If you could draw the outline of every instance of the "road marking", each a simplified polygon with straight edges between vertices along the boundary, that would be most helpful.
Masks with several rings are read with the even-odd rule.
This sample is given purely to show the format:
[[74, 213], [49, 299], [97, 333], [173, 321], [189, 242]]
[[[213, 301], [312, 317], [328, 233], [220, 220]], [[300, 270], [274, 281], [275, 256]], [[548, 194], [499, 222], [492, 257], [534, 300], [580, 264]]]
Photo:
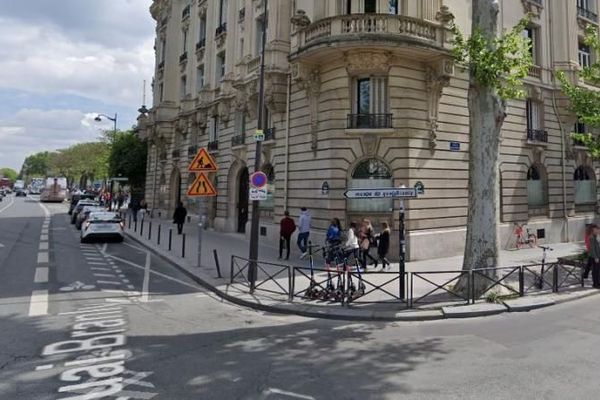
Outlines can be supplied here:
[[142, 289], [142, 301], [148, 302], [149, 297], [148, 293], [149, 289], [149, 279], [150, 273], [151, 257], [150, 252], [146, 252], [146, 256], [144, 270], [144, 275]]
[[120, 285], [123, 283], [121, 282], [117, 282], [101, 280], [97, 280], [97, 283], [100, 284], [118, 285]]
[[49, 259], [48, 252], [39, 252], [37, 258], [37, 262], [40, 263], [48, 263], [49, 261]]
[[132, 289], [132, 290], [136, 288], [132, 285], [127, 285], [127, 288]]
[[309, 400], [315, 400], [314, 396], [304, 395], [292, 392], [274, 388], [268, 388], [262, 393], [266, 395], [274, 394], [278, 394], [287, 397], [296, 399]]
[[0, 248], [4, 248], [5, 247], [1, 242], [0, 244]]
[[47, 315], [48, 309], [48, 290], [33, 290], [30, 300], [29, 316], [38, 316]]
[[39, 250], [48, 250], [48, 244], [49, 246], [48, 242], [40, 242], [39, 246]]
[[90, 267], [91, 270], [104, 271], [109, 271], [110, 273], [111, 269], [110, 268], [100, 267]]
[[103, 261], [105, 260], [101, 257], [97, 257], [85, 256], [86, 260], [91, 261]]
[[40, 236], [40, 240], [43, 241], [47, 241], [48, 239], [48, 234], [43, 234]]
[[101, 289], [102, 292], [116, 294], [120, 294], [130, 296], [140, 296], [141, 293], [136, 291], [137, 292], [131, 292], [122, 290], [106, 289]]
[[131, 282], [127, 279], [122, 279], [122, 283], [123, 282], [127, 284], [128, 284]]
[[105, 253], [107, 249], [107, 243], [104, 243], [101, 250], [102, 253]]
[[2, 213], [3, 212], [14, 204], [14, 199], [11, 195], [11, 197], [9, 197], [10, 202], [2, 208], [0, 208], [0, 213]]
[[103, 277], [116, 278], [116, 275], [112, 274], [97, 273], [93, 273], [94, 276]]
[[35, 283], [47, 283], [48, 281], [49, 271], [48, 267], [37, 267], [35, 271], [34, 282]]
[[51, 214], [49, 210], [43, 203], [39, 202], [37, 204], [43, 209], [45, 216], [47, 219], [51, 217]]
[[145, 250], [137, 246], [127, 243], [122, 243], [125, 245], [135, 249], [141, 252], [146, 252]]
[[41, 365], [36, 367], [35, 369], [36, 371], [47, 370], [51, 369], [55, 366], [53, 364], [49, 364], [47, 365]]

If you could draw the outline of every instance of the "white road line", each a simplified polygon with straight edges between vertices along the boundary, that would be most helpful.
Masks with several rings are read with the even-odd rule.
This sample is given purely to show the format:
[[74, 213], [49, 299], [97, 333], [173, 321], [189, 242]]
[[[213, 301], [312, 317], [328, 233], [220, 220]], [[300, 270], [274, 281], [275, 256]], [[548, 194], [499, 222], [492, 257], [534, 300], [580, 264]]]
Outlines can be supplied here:
[[101, 280], [97, 280], [97, 283], [100, 284], [117, 285], [122, 285], [122, 282], [117, 282]]
[[42, 235], [48, 235], [49, 233], [47, 229], [42, 229], [41, 232]]
[[132, 285], [128, 285], [126, 286], [130, 289], [134, 289], [136, 288]]
[[315, 400], [314, 396], [305, 395], [279, 389], [273, 388], [269, 388], [262, 393], [266, 395], [273, 394], [278, 394], [287, 397], [296, 399], [309, 400]]
[[37, 258], [38, 265], [40, 263], [48, 263], [49, 261], [49, 259], [48, 252], [39, 252]]
[[35, 271], [34, 282], [35, 283], [47, 283], [48, 281], [49, 271], [48, 267], [37, 267]]
[[2, 213], [3, 212], [14, 204], [14, 199], [11, 195], [11, 197], [9, 197], [10, 202], [2, 208], [0, 208], [0, 213]]
[[127, 243], [122, 243], [125, 245], [140, 251], [141, 252], [146, 252], [145, 250], [137, 246]]
[[39, 246], [39, 250], [48, 250], [49, 247], [47, 246], [49, 245], [48, 242], [40, 242]]
[[110, 268], [98, 267], [90, 267], [91, 270], [104, 271], [111, 271], [111, 269]]
[[116, 275], [112, 274], [97, 273], [93, 273], [94, 276], [101, 277], [116, 278]]
[[102, 253], [105, 253], [107, 249], [107, 243], [104, 243], [101, 250]]
[[103, 261], [105, 260], [101, 257], [97, 257], [85, 256], [86, 260], [91, 261]]
[[38, 203], [38, 204], [42, 209], [44, 212], [46, 219], [49, 219], [51, 216], [51, 214], [49, 210], [43, 203], [39, 202]]
[[105, 289], [101, 289], [101, 292], [109, 293], [114, 294], [121, 294], [131, 296], [140, 296], [140, 292], [135, 292], [120, 290]]
[[48, 311], [48, 290], [33, 290], [30, 301], [29, 316], [38, 316], [47, 315]]
[[43, 241], [47, 241], [48, 239], [48, 235], [46, 234], [44, 234], [40, 236], [40, 240]]
[[149, 299], [149, 293], [148, 295], [149, 287], [150, 266], [151, 264], [151, 256], [150, 252], [146, 252], [146, 256], [144, 270], [144, 275], [142, 289], [142, 301], [146, 303]]
[[122, 283], [123, 282], [127, 284], [128, 284], [131, 282], [127, 279], [122, 279]]
[[36, 367], [35, 369], [36, 371], [47, 370], [51, 369], [55, 366], [53, 364], [49, 364], [47, 365], [41, 365]]

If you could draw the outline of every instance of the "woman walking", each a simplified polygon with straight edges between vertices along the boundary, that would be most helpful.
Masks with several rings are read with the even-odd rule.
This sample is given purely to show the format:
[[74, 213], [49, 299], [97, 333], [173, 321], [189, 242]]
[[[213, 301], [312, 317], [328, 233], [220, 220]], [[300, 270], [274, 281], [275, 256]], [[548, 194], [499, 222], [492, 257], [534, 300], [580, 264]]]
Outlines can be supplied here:
[[[378, 259], [382, 264], [382, 270], [386, 270], [386, 269], [390, 264], [386, 257], [389, 251], [390, 235], [390, 230], [389, 226], [387, 222], [382, 222], [382, 232], [378, 236], [378, 243], [377, 247], [378, 251]], [[377, 266], [377, 263], [374, 265]]]
[[187, 215], [187, 211], [182, 202], [179, 202], [179, 203], [173, 214], [173, 222], [177, 225], [177, 229], [178, 235], [182, 235], [183, 226]]
[[371, 222], [367, 219], [363, 219], [359, 237], [359, 243], [361, 255], [362, 265], [363, 270], [367, 270], [367, 258], [369, 258], [377, 267], [377, 260], [369, 254], [370, 248], [373, 247], [374, 241], [374, 231]]

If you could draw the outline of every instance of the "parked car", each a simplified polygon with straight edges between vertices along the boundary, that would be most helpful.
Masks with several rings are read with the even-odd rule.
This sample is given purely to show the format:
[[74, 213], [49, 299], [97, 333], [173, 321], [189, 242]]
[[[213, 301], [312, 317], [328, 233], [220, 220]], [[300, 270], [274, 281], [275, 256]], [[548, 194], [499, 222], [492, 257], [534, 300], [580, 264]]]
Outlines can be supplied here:
[[73, 194], [70, 201], [70, 205], [68, 213], [70, 215], [72, 215], [73, 211], [80, 200], [89, 200], [93, 201], [96, 197], [96, 195], [92, 193], [85, 193], [81, 194]]
[[80, 240], [83, 243], [94, 239], [99, 240], [114, 240], [121, 243], [124, 239], [124, 228], [123, 223], [118, 213], [103, 211], [95, 211], [90, 213], [87, 219], [82, 226]]
[[77, 219], [77, 216], [85, 206], [97, 206], [100, 204], [97, 202], [92, 200], [86, 199], [82, 200], [79, 200], [76, 205], [71, 214], [71, 224], [75, 224]]
[[98, 212], [107, 211], [102, 207], [95, 205], [91, 206], [84, 206], [82, 210], [77, 214], [77, 218], [75, 224], [76, 230], [80, 230], [83, 224], [87, 219], [90, 213], [94, 211], [94, 212]]

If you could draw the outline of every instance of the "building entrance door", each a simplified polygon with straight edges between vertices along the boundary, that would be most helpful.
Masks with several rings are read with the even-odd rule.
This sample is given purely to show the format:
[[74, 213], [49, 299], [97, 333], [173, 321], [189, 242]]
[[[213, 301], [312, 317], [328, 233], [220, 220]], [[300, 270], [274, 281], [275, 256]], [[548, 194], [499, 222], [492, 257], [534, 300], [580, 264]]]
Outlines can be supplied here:
[[238, 233], [245, 233], [246, 227], [246, 223], [248, 222], [249, 188], [249, 173], [246, 167], [241, 170], [239, 181], [239, 186], [237, 207], [238, 211], [238, 227], [237, 229]]
[[171, 205], [173, 211], [176, 208], [181, 200], [181, 175], [178, 169], [174, 169], [171, 178], [171, 189], [170, 187]]

